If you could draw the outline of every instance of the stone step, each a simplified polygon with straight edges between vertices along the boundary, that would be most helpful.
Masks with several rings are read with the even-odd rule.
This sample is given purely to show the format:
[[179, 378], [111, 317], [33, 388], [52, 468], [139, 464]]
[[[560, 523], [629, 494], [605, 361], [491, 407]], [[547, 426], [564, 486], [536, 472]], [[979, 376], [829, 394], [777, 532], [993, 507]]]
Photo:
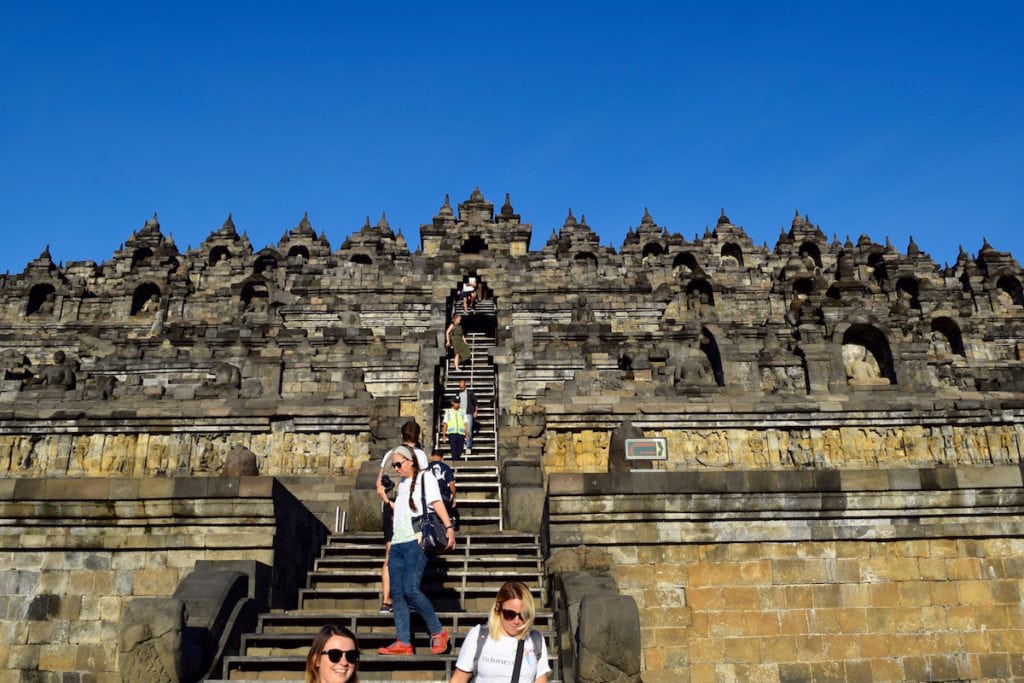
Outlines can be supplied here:
[[[502, 563], [491, 566], [481, 566], [463, 567], [458, 564], [444, 564], [434, 557], [423, 572], [422, 590], [429, 596], [441, 599], [454, 593], [465, 597], [473, 590], [492, 591], [492, 598], [499, 577], [502, 582], [518, 580], [528, 585], [535, 586], [540, 585], [543, 572], [536, 564], [524, 567], [511, 563]], [[301, 589], [300, 598], [311, 599], [322, 597], [345, 598], [353, 597], [376, 600], [381, 578], [379, 567], [375, 569], [363, 569], [310, 571], [307, 575], [308, 588]], [[385, 555], [381, 547], [381, 560]]]
[[[540, 586], [540, 576], [522, 577], [514, 572], [502, 573], [496, 572], [470, 584], [436, 582], [425, 577], [422, 587], [436, 609], [444, 611], [486, 611], [492, 607], [496, 588], [506, 581], [522, 580], [532, 586]], [[302, 609], [367, 612], [379, 610], [380, 595], [376, 589], [340, 587], [316, 587], [299, 589], [299, 604]]]
[[[243, 638], [275, 634], [301, 634], [310, 637], [326, 623], [331, 622], [342, 624], [350, 628], [358, 635], [365, 633], [393, 633], [394, 625], [393, 614], [376, 611], [361, 613], [340, 613], [335, 611], [323, 612], [308, 610], [290, 610], [288, 611], [261, 615], [257, 624], [258, 634], [249, 634]], [[487, 612], [453, 612], [439, 611], [436, 616], [451, 634], [465, 634], [474, 625], [487, 622]], [[554, 617], [549, 610], [539, 609], [535, 619], [535, 627], [542, 632], [554, 629]], [[414, 611], [411, 615], [411, 624], [414, 633], [423, 633], [425, 629], [423, 619]]]
[[[478, 571], [490, 570], [496, 568], [516, 568], [526, 571], [540, 571], [544, 568], [541, 558], [516, 555], [506, 555], [504, 556], [470, 556], [456, 559], [450, 562], [448, 566], [461, 566]], [[315, 572], [349, 572], [356, 574], [365, 571], [371, 571], [378, 574], [381, 568], [383, 551], [382, 543], [378, 555], [347, 556], [339, 557], [321, 557], [316, 562]]]

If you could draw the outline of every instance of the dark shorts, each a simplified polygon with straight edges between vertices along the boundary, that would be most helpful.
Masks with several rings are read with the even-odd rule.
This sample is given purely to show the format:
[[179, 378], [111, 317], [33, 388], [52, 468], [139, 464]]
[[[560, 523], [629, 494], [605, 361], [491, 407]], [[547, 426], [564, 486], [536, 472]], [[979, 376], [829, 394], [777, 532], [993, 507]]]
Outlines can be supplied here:
[[389, 543], [391, 542], [393, 534], [393, 528], [394, 512], [390, 505], [386, 504], [382, 504], [382, 519], [384, 542]]

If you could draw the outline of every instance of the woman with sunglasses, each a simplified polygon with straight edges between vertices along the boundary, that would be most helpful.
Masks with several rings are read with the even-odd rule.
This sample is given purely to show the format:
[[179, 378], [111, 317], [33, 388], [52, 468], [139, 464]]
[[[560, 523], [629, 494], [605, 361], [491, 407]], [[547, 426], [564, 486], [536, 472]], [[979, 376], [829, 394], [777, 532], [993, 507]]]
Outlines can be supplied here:
[[546, 644], [540, 634], [532, 628], [535, 614], [534, 601], [528, 588], [520, 582], [507, 582], [499, 589], [486, 626], [487, 633], [483, 635], [484, 624], [472, 628], [463, 642], [450, 683], [468, 683], [471, 679], [476, 683], [508, 683], [518, 670], [518, 677], [512, 683], [547, 683], [550, 669]]
[[394, 506], [393, 534], [387, 564], [391, 590], [392, 605], [397, 639], [392, 644], [378, 649], [378, 653], [384, 655], [412, 655], [414, 651], [411, 638], [410, 609], [415, 609], [423, 618], [431, 634], [430, 651], [434, 654], [441, 654], [447, 650], [449, 637], [447, 632], [442, 626], [429, 600], [419, 587], [428, 558], [418, 543], [412, 519], [426, 513], [422, 508], [424, 494], [426, 504], [434, 510], [446, 527], [447, 549], [455, 546], [455, 532], [442, 500], [434, 475], [425, 476], [413, 449], [402, 444], [391, 452], [392, 465], [401, 478], [398, 485]]
[[308, 654], [305, 679], [306, 683], [358, 683], [358, 675], [359, 647], [354, 633], [347, 628], [333, 623], [329, 623], [324, 625], [315, 638]]

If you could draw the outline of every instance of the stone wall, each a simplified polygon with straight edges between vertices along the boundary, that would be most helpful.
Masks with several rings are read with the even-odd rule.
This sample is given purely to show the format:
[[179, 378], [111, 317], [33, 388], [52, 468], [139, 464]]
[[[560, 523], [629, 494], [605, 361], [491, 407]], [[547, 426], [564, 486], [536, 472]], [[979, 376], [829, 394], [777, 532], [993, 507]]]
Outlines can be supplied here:
[[634, 473], [630, 475], [553, 475], [550, 480], [551, 548], [555, 551], [580, 545], [606, 550], [619, 591], [634, 598], [639, 606], [644, 656], [644, 681], [715, 680], [773, 680], [792, 681], [1007, 680], [1024, 678], [1024, 613], [1020, 588], [1024, 579], [1024, 490], [1019, 467], [751, 473]]
[[326, 535], [326, 529], [273, 478], [255, 477], [231, 478], [209, 477], [167, 479], [0, 479], [0, 622], [0, 681], [92, 681], [96, 683], [118, 683], [118, 626], [128, 603], [138, 597], [169, 597], [198, 561], [247, 561], [266, 565], [271, 581], [264, 594], [255, 596], [259, 604], [280, 608], [291, 608]]

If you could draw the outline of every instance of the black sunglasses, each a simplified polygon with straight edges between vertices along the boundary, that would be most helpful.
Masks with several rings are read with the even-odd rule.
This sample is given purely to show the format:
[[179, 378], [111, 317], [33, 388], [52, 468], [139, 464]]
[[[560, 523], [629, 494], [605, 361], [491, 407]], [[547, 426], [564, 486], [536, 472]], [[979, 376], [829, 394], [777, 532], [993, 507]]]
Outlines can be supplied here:
[[347, 659], [349, 663], [357, 663], [359, 660], [359, 651], [354, 649], [350, 650], [333, 649], [324, 651], [319, 654], [328, 656], [328, 657], [332, 663], [336, 664], [340, 662], [343, 655]]
[[393, 466], [396, 470], [401, 468], [407, 461], [398, 461], [400, 462], [395, 462], [394, 461]]
[[502, 617], [507, 620], [512, 621], [517, 618], [522, 621], [525, 622], [527, 619], [522, 613], [508, 609], [500, 608], [499, 611]]

